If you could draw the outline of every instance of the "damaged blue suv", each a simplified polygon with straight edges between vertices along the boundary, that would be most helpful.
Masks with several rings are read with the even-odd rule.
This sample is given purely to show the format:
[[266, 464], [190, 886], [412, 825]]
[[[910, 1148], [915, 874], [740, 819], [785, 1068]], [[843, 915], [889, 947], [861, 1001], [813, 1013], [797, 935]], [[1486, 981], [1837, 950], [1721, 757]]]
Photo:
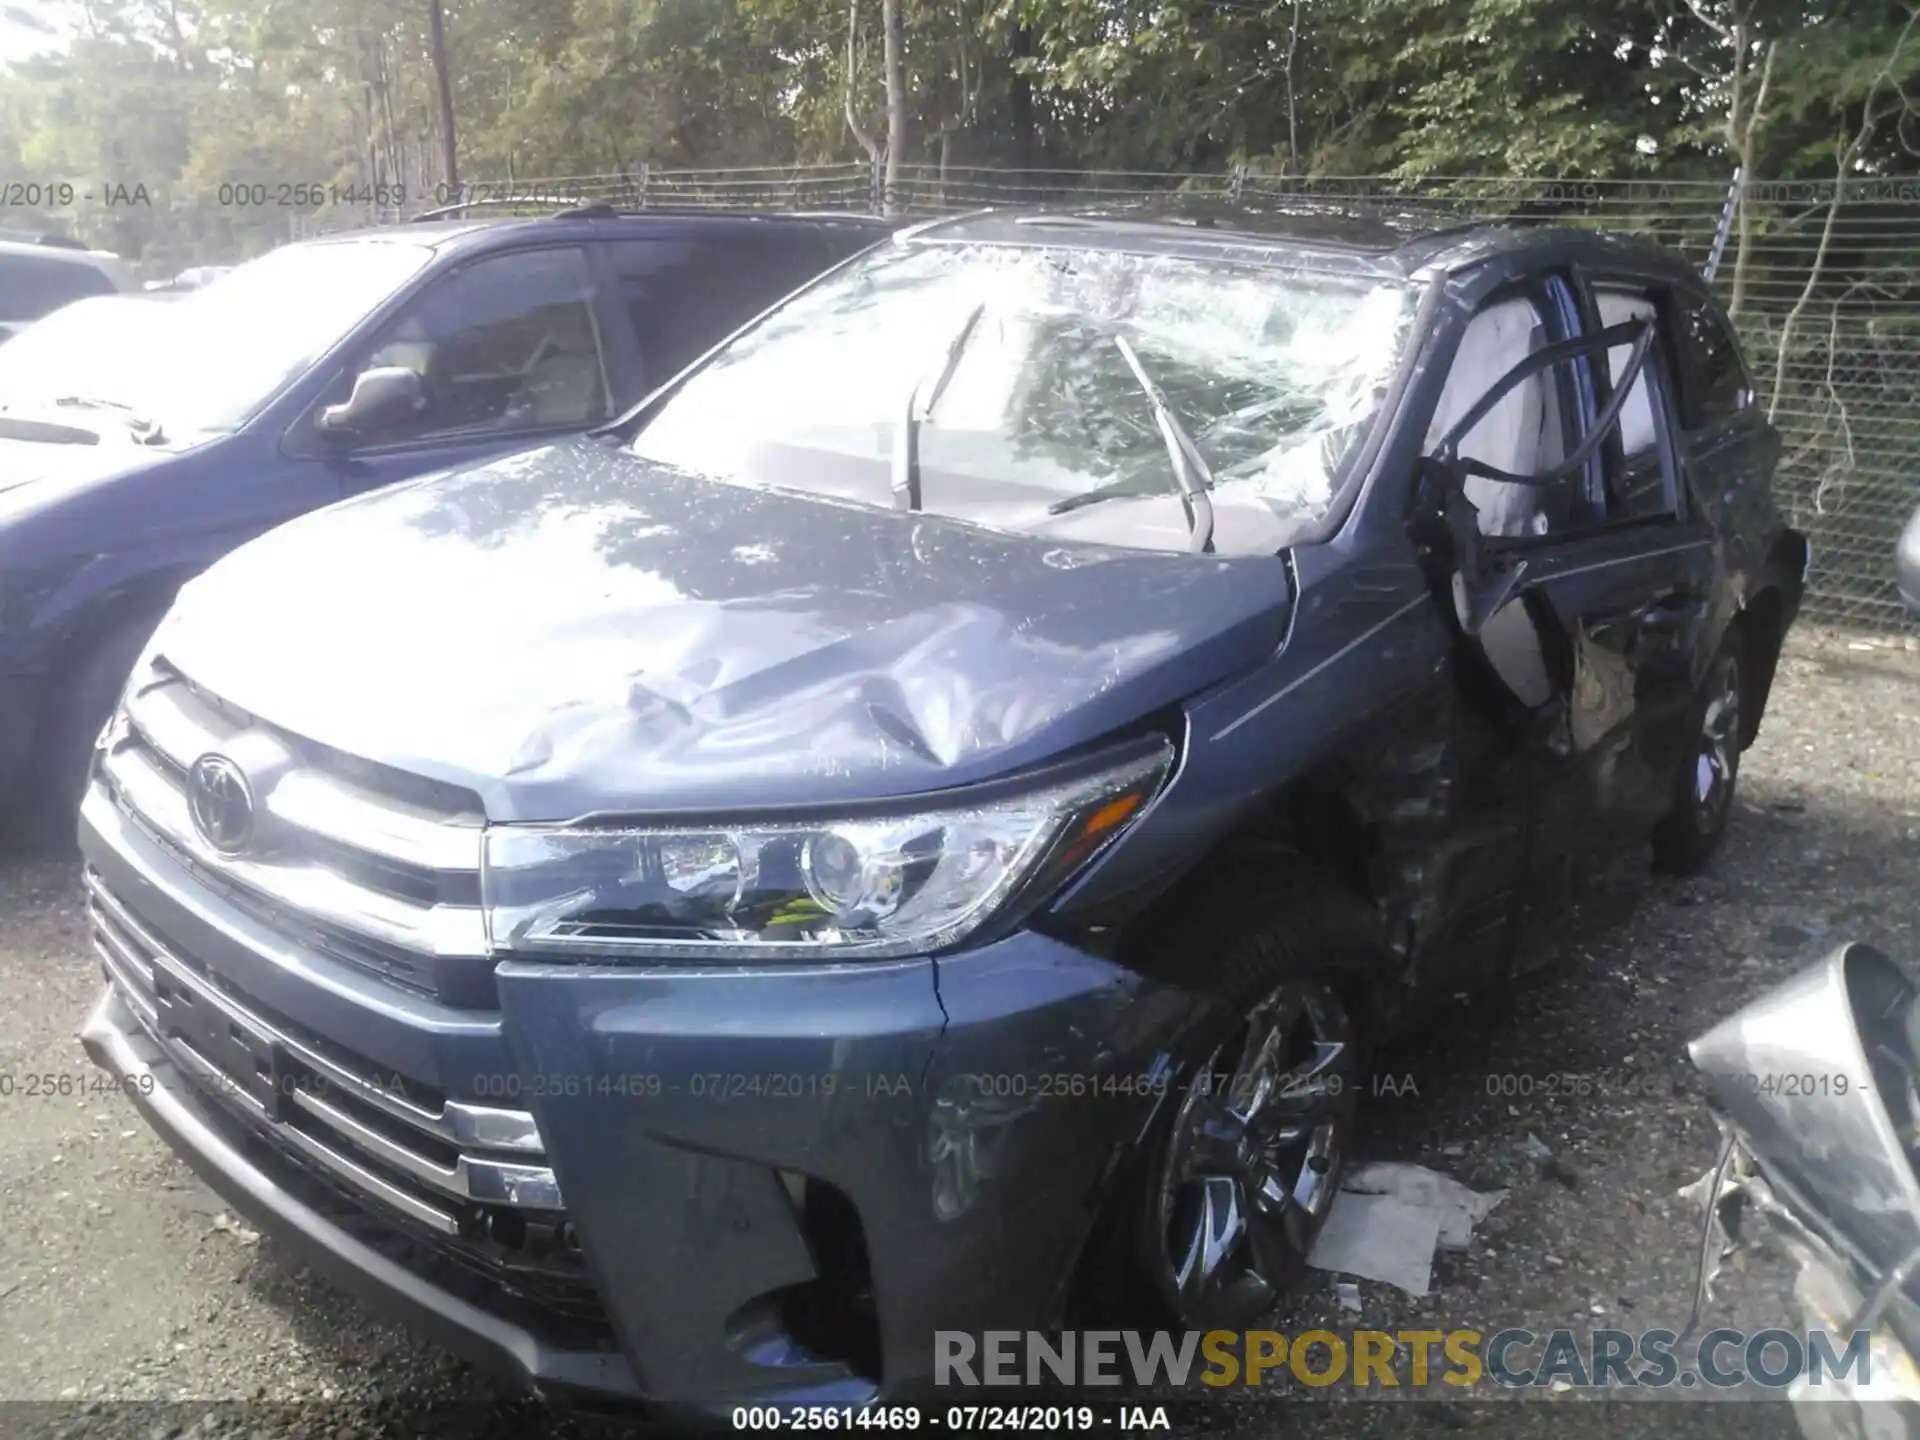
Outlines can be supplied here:
[[1298, 1275], [1351, 1152], [1366, 1051], [1461, 989], [1505, 984], [1540, 952], [1526, 940], [1605, 852], [1642, 845], [1670, 872], [1709, 862], [1802, 590], [1807, 550], [1769, 498], [1778, 450], [1722, 311], [1693, 272], [1653, 246], [1562, 230], [1421, 228], [1342, 214], [983, 213], [914, 227], [806, 287], [603, 431], [346, 501], [250, 542], [191, 582], [149, 643], [97, 751], [81, 819], [92, 930], [108, 986], [82, 1037], [159, 1132], [236, 1208], [324, 1270], [543, 1390], [704, 1405], [908, 1397], [932, 1380], [936, 1331], [1045, 1328], [1088, 1292], [1192, 1329], [1248, 1324]]

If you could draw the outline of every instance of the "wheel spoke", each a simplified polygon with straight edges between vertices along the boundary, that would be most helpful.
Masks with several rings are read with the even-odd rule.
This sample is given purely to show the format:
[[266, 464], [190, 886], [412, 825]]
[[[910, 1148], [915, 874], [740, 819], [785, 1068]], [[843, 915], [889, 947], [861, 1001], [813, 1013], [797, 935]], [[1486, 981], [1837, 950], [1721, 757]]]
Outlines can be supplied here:
[[1260, 1113], [1275, 1093], [1280, 1050], [1285, 1038], [1285, 1022], [1290, 1017], [1275, 1014], [1276, 1006], [1266, 1006], [1254, 1012], [1224, 1098], [1228, 1112], [1244, 1124]]
[[1338, 1040], [1320, 1040], [1315, 1042], [1314, 1053], [1287, 1071], [1279, 1082], [1276, 1098], [1280, 1104], [1301, 1108], [1310, 1108], [1315, 1104], [1329, 1098], [1327, 1091], [1331, 1076], [1338, 1070], [1346, 1056], [1346, 1043]]
[[1719, 697], [1709, 704], [1703, 722], [1704, 735], [1711, 741], [1721, 741], [1730, 736], [1738, 719], [1738, 701], [1735, 695], [1727, 694]]
[[1339, 1128], [1331, 1123], [1323, 1123], [1313, 1134], [1306, 1147], [1295, 1183], [1293, 1197], [1296, 1207], [1308, 1215], [1318, 1217], [1330, 1207], [1333, 1194], [1333, 1177], [1341, 1161]]
[[1255, 1278], [1269, 1289], [1277, 1288], [1279, 1278], [1291, 1270], [1291, 1258], [1306, 1251], [1307, 1238], [1298, 1213], [1291, 1203], [1273, 1208], [1256, 1205], [1249, 1212], [1247, 1220], [1248, 1250]]
[[1740, 692], [1738, 668], [1732, 660], [1726, 660], [1718, 672], [1718, 691], [1708, 700], [1703, 711], [1697, 752], [1693, 762], [1693, 785], [1696, 824], [1709, 830], [1716, 825], [1730, 798], [1737, 767], [1740, 724]]
[[1194, 1301], [1216, 1285], [1227, 1262], [1244, 1241], [1246, 1233], [1246, 1207], [1242, 1205], [1240, 1181], [1225, 1175], [1203, 1176], [1194, 1183], [1195, 1201], [1190, 1231], [1175, 1270], [1175, 1282], [1182, 1295]]

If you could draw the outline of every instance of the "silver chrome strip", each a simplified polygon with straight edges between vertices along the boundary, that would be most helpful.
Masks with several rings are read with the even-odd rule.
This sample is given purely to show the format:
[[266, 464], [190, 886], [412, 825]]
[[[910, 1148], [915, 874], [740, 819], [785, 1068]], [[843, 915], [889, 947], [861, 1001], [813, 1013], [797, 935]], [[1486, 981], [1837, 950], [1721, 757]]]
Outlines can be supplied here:
[[1224, 726], [1209, 738], [1213, 743], [1222, 740], [1346, 656], [1416, 609], [1431, 603], [1430, 597], [1423, 594], [1411, 600], [1290, 681], [1237, 718]]
[[149, 745], [183, 771], [190, 768], [202, 754], [230, 743], [243, 727], [221, 718], [214, 724], [204, 723], [189, 713], [183, 701], [184, 686], [174, 683], [154, 686], [129, 695], [125, 715], [131, 728]]
[[83, 877], [90, 897], [134, 942], [150, 952], [149, 968], [164, 972], [168, 980], [200, 997], [242, 1026], [251, 1028], [359, 1101], [437, 1139], [456, 1146], [472, 1146], [538, 1156], [545, 1152], [535, 1119], [527, 1112], [447, 1101], [438, 1112], [419, 1106], [285, 1033], [247, 1007], [210, 986], [175, 957], [91, 872]]
[[296, 770], [280, 778], [265, 795], [265, 808], [280, 821], [353, 849], [431, 871], [478, 872], [481, 859], [481, 828], [477, 821], [457, 822], [435, 818], [372, 799], [355, 788], [320, 771]]
[[423, 907], [362, 886], [315, 862], [272, 862], [218, 855], [199, 835], [191, 820], [186, 799], [176, 784], [143, 753], [123, 747], [106, 753], [101, 762], [103, 773], [134, 811], [178, 848], [211, 871], [319, 923], [419, 954], [480, 958], [488, 954], [483, 912], [477, 907], [439, 905]]
[[461, 1154], [451, 1171], [391, 1140], [313, 1092], [295, 1088], [290, 1097], [292, 1102], [377, 1158], [428, 1185], [459, 1198], [527, 1208], [562, 1209], [559, 1186], [551, 1169], [485, 1160]]
[[130, 976], [141, 984], [150, 993], [154, 985], [151, 964], [132, 947], [140, 943], [128, 935], [123, 925], [117, 923], [107, 909], [90, 896], [88, 919], [92, 923], [98, 939], [110, 945], [118, 962], [126, 968]]
[[462, 1146], [544, 1156], [544, 1145], [531, 1112], [471, 1104], [449, 1100], [444, 1103], [441, 1115], [444, 1134]]
[[102, 932], [96, 931], [93, 936], [94, 950], [101, 959], [112, 981], [143, 1023], [151, 1027], [157, 1025], [158, 1012], [126, 968], [125, 963], [103, 940]]
[[202, 1084], [238, 1101], [255, 1116], [259, 1124], [285, 1140], [313, 1160], [347, 1179], [352, 1184], [417, 1220], [447, 1235], [459, 1235], [457, 1218], [407, 1192], [297, 1128], [276, 1123], [254, 1097], [236, 1086], [234, 1082], [190, 1045], [176, 1037], [154, 1037], [168, 1056], [196, 1071]]
[[[302, 766], [284, 774], [265, 796], [266, 809], [288, 824], [370, 854], [432, 870], [473, 872], [478, 870], [480, 816], [446, 818], [370, 792], [323, 771]], [[131, 695], [126, 710], [129, 726], [149, 747], [183, 772], [210, 750], [230, 749], [246, 735], [264, 733], [227, 719], [208, 703], [193, 696], [184, 683], [175, 681], [154, 685]]]

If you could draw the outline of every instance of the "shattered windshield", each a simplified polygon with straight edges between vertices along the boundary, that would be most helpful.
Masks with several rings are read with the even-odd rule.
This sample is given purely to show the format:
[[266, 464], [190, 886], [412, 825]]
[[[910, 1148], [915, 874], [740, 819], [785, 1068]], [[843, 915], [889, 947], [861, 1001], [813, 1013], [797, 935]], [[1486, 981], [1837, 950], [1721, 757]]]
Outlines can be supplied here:
[[1222, 553], [1269, 553], [1326, 511], [1376, 417], [1410, 329], [1413, 287], [1380, 276], [1089, 249], [926, 243], [887, 247], [821, 283], [742, 336], [673, 394], [634, 439], [637, 454], [706, 476], [896, 505], [899, 432], [915, 399], [919, 508], [1008, 529], [1095, 538], [1110, 543], [1186, 548], [1179, 474], [1141, 373], [1156, 387], [1211, 473], [1215, 548]]

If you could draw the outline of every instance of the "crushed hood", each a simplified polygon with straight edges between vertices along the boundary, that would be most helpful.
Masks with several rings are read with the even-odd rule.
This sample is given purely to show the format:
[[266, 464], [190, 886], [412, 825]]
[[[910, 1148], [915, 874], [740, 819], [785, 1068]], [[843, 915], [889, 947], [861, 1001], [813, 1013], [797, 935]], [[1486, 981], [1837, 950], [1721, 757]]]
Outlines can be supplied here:
[[596, 811], [784, 805], [906, 794], [988, 777], [1097, 738], [1269, 656], [1282, 638], [1289, 594], [1285, 562], [1272, 556], [1224, 559], [1091, 546], [998, 533], [960, 522], [696, 479], [580, 438], [366, 496], [307, 516], [237, 550], [188, 586], [158, 640], [159, 650], [201, 685], [284, 729], [370, 759], [473, 789], [495, 819], [565, 819]]

